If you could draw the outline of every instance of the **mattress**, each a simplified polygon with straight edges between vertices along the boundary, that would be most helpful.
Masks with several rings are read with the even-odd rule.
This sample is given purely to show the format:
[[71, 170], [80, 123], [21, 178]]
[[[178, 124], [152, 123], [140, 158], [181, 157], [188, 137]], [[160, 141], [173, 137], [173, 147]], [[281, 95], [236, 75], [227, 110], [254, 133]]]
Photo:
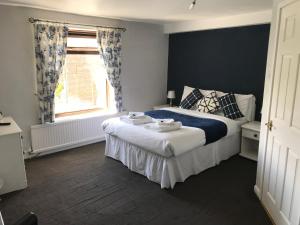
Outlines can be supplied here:
[[[112, 118], [104, 122], [103, 125], [104, 132], [109, 135], [117, 137], [120, 139], [146, 150], [164, 157], [169, 157], [178, 156], [198, 147], [203, 146], [206, 142], [206, 138], [205, 133], [202, 129], [184, 126], [180, 129], [172, 132], [160, 133], [146, 129], [141, 125], [134, 125], [125, 123], [118, 118]], [[165, 108], [163, 109], [178, 113], [195, 117], [213, 119], [221, 121], [227, 125], [227, 136], [240, 132], [241, 124], [245, 123], [247, 119], [237, 121], [226, 118], [222, 116], [216, 115], [178, 108]]]

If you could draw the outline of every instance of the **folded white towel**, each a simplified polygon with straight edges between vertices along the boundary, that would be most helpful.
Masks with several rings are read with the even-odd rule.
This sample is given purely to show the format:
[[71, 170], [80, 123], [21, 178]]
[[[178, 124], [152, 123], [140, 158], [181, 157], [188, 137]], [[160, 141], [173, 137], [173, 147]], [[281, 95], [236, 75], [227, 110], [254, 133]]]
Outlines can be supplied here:
[[121, 116], [120, 119], [122, 121], [130, 124], [137, 125], [150, 123], [152, 122], [152, 118], [149, 116], [144, 115], [142, 118], [141, 116], [137, 118], [130, 118], [130, 117], [126, 115], [127, 116]]
[[142, 119], [146, 118], [146, 117], [143, 112], [129, 112], [128, 115], [129, 118], [132, 119]]
[[182, 123], [180, 122], [174, 122], [170, 123], [170, 124], [166, 126], [167, 125], [160, 125], [157, 123], [151, 123], [144, 126], [147, 129], [159, 132], [168, 132], [180, 129], [182, 127]]
[[173, 125], [174, 121], [174, 119], [153, 119], [153, 122], [155, 122], [160, 125], [166, 125], [164, 126]]

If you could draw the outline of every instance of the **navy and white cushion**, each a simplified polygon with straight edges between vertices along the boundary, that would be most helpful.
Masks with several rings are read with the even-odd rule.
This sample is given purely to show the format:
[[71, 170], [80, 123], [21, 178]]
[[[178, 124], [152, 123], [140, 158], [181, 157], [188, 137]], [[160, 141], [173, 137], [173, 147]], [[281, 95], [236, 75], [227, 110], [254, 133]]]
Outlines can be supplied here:
[[213, 113], [217, 111], [220, 107], [220, 105], [217, 96], [216, 91], [212, 91], [210, 92], [197, 102], [197, 110], [200, 112], [209, 113]]
[[195, 89], [183, 100], [182, 100], [180, 104], [180, 108], [187, 109], [189, 109], [193, 107], [197, 101], [203, 97], [203, 95], [201, 93], [199, 89]]
[[245, 116], [241, 113], [241, 112], [236, 101], [235, 95], [232, 93], [230, 93], [228, 94], [218, 98], [219, 102], [225, 117], [232, 119], [235, 119], [240, 118]]

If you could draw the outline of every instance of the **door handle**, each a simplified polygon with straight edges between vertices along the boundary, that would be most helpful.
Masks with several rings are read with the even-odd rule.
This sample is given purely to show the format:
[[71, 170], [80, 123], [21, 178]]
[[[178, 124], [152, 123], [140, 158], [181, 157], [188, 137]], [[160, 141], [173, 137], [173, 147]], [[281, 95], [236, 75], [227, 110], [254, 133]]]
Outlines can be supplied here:
[[271, 131], [272, 131], [273, 126], [273, 122], [271, 119], [269, 122], [265, 124], [270, 132]]

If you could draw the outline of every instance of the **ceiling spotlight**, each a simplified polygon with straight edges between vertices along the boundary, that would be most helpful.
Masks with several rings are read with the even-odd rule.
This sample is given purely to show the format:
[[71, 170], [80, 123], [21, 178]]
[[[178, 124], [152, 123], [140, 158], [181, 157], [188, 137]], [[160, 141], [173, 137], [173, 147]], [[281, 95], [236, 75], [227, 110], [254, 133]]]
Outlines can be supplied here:
[[196, 4], [196, 0], [192, 0], [194, 1], [190, 4], [189, 9], [190, 10], [192, 10], [195, 6]]

